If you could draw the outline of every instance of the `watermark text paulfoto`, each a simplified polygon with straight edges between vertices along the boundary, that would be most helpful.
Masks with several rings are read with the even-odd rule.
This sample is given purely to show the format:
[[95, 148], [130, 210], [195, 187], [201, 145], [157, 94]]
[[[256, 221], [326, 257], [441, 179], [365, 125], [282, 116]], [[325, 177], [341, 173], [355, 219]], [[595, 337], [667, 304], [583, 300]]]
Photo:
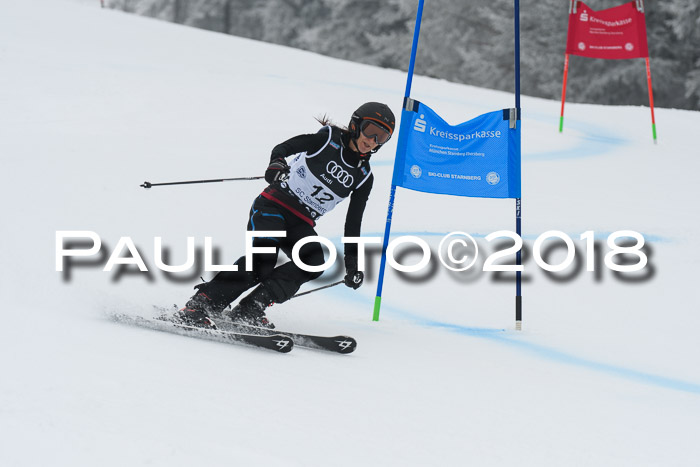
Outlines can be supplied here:
[[[477, 241], [469, 233], [458, 231], [449, 233], [441, 239], [436, 255], [443, 266], [451, 271], [460, 272], [476, 267], [485, 272], [521, 272], [525, 270], [525, 264], [510, 264], [502, 261], [522, 254], [525, 250], [522, 238], [513, 231], [501, 230], [484, 236], [486, 242], [503, 243], [495, 240], [505, 240], [508, 246], [497, 249], [489, 254], [477, 265], [480, 253]], [[56, 271], [62, 272], [69, 258], [92, 258], [96, 264], [104, 262], [103, 271], [110, 272], [118, 265], [134, 265], [142, 272], [149, 271], [143, 256], [130, 237], [121, 237], [106, 261], [101, 237], [94, 231], [57, 231], [55, 239], [56, 251]], [[550, 273], [564, 271], [576, 262], [581, 262], [579, 255], [583, 254], [587, 272], [597, 271], [600, 261], [600, 245], [595, 239], [595, 231], [587, 231], [581, 234], [578, 240], [584, 242], [583, 252], [575, 246], [571, 237], [563, 231], [551, 230], [540, 234], [535, 240], [528, 254], [539, 268]], [[608, 250], [602, 260], [605, 267], [614, 272], [631, 273], [643, 270], [649, 262], [643, 235], [633, 230], [619, 230], [608, 235], [606, 241]], [[406, 235], [394, 238], [388, 243], [386, 251], [386, 262], [389, 267], [404, 273], [415, 273], [429, 267], [433, 253], [429, 244], [418, 236]], [[309, 272], [323, 272], [333, 267], [337, 259], [337, 251], [333, 241], [321, 236], [311, 236], [298, 241], [293, 247], [291, 260], [300, 268]], [[195, 237], [186, 237], [186, 261], [178, 265], [167, 264], [164, 258], [162, 237], [154, 237], [153, 242], [154, 263], [156, 268], [167, 273], [185, 273], [195, 268]], [[245, 238], [246, 271], [252, 269], [254, 255], [275, 253], [276, 249], [271, 246], [255, 246], [255, 238], [284, 238], [287, 234], [283, 231], [247, 231]], [[308, 243], [320, 243], [329, 251], [328, 257], [322, 265], [309, 265], [304, 263], [299, 254], [301, 248]], [[366, 246], [371, 245], [382, 245], [382, 237], [342, 237], [342, 244], [356, 244], [358, 252], [358, 270], [366, 270]], [[239, 266], [233, 264], [215, 264], [211, 237], [204, 237], [204, 272], [237, 271]], [[420, 251], [420, 259], [412, 265], [403, 264], [396, 258], [401, 256], [396, 251], [404, 246]], [[554, 264], [550, 263], [551, 249], [542, 247], [547, 242], [556, 242], [565, 248], [565, 257]]]

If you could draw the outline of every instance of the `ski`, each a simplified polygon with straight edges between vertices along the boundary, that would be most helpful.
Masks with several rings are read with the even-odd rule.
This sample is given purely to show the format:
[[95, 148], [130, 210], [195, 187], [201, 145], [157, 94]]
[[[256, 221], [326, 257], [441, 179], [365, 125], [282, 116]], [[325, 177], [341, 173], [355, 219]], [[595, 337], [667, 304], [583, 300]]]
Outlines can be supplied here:
[[226, 343], [236, 343], [269, 349], [281, 353], [287, 353], [291, 351], [294, 345], [294, 341], [290, 336], [279, 333], [271, 333], [267, 334], [238, 332], [236, 330], [210, 329], [186, 325], [172, 321], [166, 317], [158, 318], [149, 318], [124, 314], [111, 314], [112, 319], [118, 322], [176, 334], [191, 337]]
[[[209, 316], [216, 325], [219, 330], [234, 332], [250, 335], [251, 334], [260, 336], [283, 335], [291, 338], [295, 345], [300, 347], [318, 350], [336, 352], [342, 354], [348, 354], [353, 352], [357, 348], [357, 343], [355, 339], [349, 336], [340, 335], [338, 336], [322, 336], [289, 332], [247, 325], [239, 323], [234, 323], [220, 315]], [[178, 306], [174, 305], [171, 308], [158, 306], [154, 306], [154, 308], [165, 315], [169, 315], [178, 310]]]
[[322, 336], [297, 333], [259, 327], [237, 323], [217, 318], [212, 318], [219, 329], [248, 334], [254, 334], [262, 336], [268, 336], [277, 334], [287, 336], [293, 341], [296, 346], [313, 349], [335, 352], [342, 354], [348, 354], [353, 352], [357, 348], [357, 343], [355, 339], [351, 337], [342, 335], [336, 336]]

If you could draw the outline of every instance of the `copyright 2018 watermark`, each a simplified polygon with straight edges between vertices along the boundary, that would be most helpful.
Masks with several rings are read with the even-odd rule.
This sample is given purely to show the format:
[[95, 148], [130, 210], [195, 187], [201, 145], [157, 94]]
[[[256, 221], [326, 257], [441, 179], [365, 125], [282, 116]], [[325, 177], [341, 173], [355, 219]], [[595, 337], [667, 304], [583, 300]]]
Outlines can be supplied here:
[[[472, 235], [461, 231], [452, 232], [442, 237], [436, 254], [441, 264], [450, 271], [461, 272], [477, 267], [486, 272], [522, 272], [526, 267], [522, 264], [506, 264], [502, 260], [520, 255], [523, 250], [523, 239], [513, 231], [499, 230], [483, 237], [489, 243], [504, 240], [510, 245], [487, 254], [482, 263], [477, 261], [480, 257], [479, 245]], [[582, 261], [575, 255], [583, 254], [587, 271], [596, 271], [600, 249], [593, 230], [581, 233], [578, 240], [584, 242], [583, 252], [575, 246], [572, 237], [562, 231], [550, 230], [539, 235], [534, 241], [530, 254], [535, 263], [540, 269], [552, 273], [563, 271], [571, 266], [574, 261]], [[620, 230], [606, 236], [607, 251], [602, 259], [605, 267], [616, 272], [630, 273], [640, 271], [648, 265], [644, 235], [632, 230]], [[406, 235], [394, 238], [388, 244], [386, 250], [386, 264], [392, 268], [403, 273], [418, 272], [428, 267], [434, 254], [428, 242], [418, 236]], [[72, 258], [106, 257], [101, 237], [95, 231], [57, 231], [55, 239], [56, 250], [56, 271], [61, 272], [72, 264]], [[300, 268], [309, 272], [323, 272], [333, 267], [337, 259], [337, 251], [333, 241], [321, 236], [311, 236], [298, 241], [293, 247], [291, 260]], [[134, 265], [142, 272], [150, 271], [142, 253], [130, 237], [121, 237], [104, 264], [103, 271], [110, 272], [118, 265]], [[153, 261], [155, 268], [167, 273], [185, 273], [195, 268], [195, 237], [186, 237], [186, 260], [179, 265], [165, 264], [162, 237], [153, 237]], [[247, 268], [252, 268], [252, 257], [257, 254], [274, 253], [275, 247], [254, 246], [255, 237], [284, 238], [287, 234], [283, 231], [247, 231], [244, 246]], [[329, 251], [328, 257], [322, 265], [309, 265], [304, 263], [299, 254], [301, 248], [308, 243], [320, 243]], [[365, 254], [367, 245], [382, 245], [382, 237], [342, 237], [342, 244], [357, 244], [359, 270], [366, 270]], [[212, 237], [204, 237], [204, 272], [237, 271], [237, 265], [214, 264], [213, 245]], [[554, 240], [565, 248], [565, 258], [555, 263], [549, 263], [549, 255], [543, 245]], [[420, 259], [413, 264], [402, 264], [397, 258], [397, 250], [406, 247], [415, 248], [420, 251]], [[626, 261], [614, 261], [618, 257], [624, 257]]]

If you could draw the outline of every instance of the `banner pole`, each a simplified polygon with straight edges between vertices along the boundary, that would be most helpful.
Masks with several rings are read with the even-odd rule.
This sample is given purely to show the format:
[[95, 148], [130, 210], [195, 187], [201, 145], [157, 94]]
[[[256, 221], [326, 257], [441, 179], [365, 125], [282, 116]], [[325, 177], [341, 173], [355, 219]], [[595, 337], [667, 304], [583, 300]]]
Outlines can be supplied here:
[[[391, 228], [396, 189], [396, 180], [393, 178], [397, 175], [395, 169], [392, 181], [385, 231], [384, 235], [378, 280], [377, 290], [375, 300], [373, 316], [373, 321], [378, 321], [380, 312], [384, 276], [386, 264], [386, 253], [388, 246]], [[419, 0], [417, 12], [408, 73], [404, 101], [402, 107], [402, 112], [410, 96], [411, 87], [419, 36], [424, 0]], [[401, 146], [397, 144], [397, 154], [396, 158], [400, 158], [398, 152], [401, 151]]]
[[[521, 118], [520, 99], [520, 32], [519, 9], [519, 0], [514, 0], [514, 7], [515, 51], [515, 104], [517, 114], [515, 124], [517, 125], [518, 121], [522, 122]], [[521, 293], [522, 273], [518, 270], [516, 273], [516, 301], [515, 308], [516, 330], [520, 331], [522, 328], [522, 297]], [[520, 238], [522, 235], [521, 204], [522, 206], [521, 198], [516, 198], [516, 233]], [[521, 249], [516, 252], [516, 266], [522, 266], [522, 258]]]
[[[569, 63], [569, 54], [565, 52], [565, 59], [563, 79], [562, 92], [562, 97], [560, 117], [559, 130], [560, 133], [563, 132], [563, 126], [564, 110], [566, 90], [568, 73]], [[571, 14], [576, 14], [577, 4], [577, 0], [571, 0], [569, 4], [569, 21]], [[569, 32], [567, 27], [567, 43], [568, 41], [568, 36]]]
[[560, 134], [563, 130], [564, 111], [566, 91], [568, 73], [569, 63], [569, 55], [567, 52], [565, 55], [565, 60], [564, 69], [562, 90], [561, 107], [559, 127]]
[[389, 205], [383, 241], [382, 250], [376, 295], [375, 299], [373, 315], [373, 321], [378, 321], [380, 312], [383, 282], [386, 264], [386, 253], [388, 246], [388, 242], [390, 234], [393, 210], [396, 189], [396, 185], [392, 183], [390, 193]]
[[651, 111], [652, 131], [654, 144], [657, 144], [657, 137], [655, 121], [654, 110], [653, 95], [652, 86], [649, 57], [645, 57], [648, 87], [649, 99]]
[[[516, 331], [522, 331], [522, 271], [518, 270], [516, 273], [516, 291], [515, 314], [515, 327]], [[521, 227], [522, 226], [521, 211], [521, 198], [516, 198], [516, 232], [519, 237], [523, 236]], [[522, 266], [522, 258], [521, 249], [516, 252], [516, 266]]]

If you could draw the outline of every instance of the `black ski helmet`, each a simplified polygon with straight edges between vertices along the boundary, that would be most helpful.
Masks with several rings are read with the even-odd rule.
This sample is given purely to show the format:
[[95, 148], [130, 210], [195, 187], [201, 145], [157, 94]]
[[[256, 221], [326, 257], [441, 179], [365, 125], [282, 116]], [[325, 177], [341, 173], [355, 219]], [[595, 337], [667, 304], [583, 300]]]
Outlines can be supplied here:
[[[356, 139], [360, 136], [361, 124], [363, 120], [370, 120], [379, 124], [389, 130], [391, 136], [395, 128], [395, 118], [393, 113], [387, 105], [376, 102], [369, 102], [360, 106], [352, 115], [348, 128], [352, 138]], [[376, 152], [382, 145], [378, 145], [372, 152]]]

